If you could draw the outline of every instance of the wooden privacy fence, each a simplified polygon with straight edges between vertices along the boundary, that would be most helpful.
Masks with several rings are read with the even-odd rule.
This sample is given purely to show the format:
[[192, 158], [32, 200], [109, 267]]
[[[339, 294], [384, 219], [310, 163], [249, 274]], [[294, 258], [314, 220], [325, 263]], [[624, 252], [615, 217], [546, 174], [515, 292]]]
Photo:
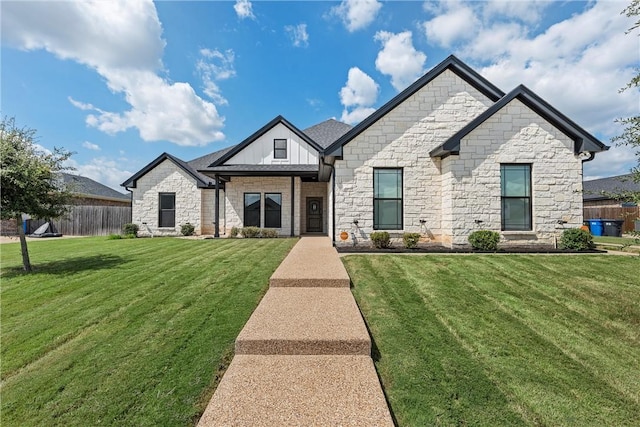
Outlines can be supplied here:
[[[89, 236], [95, 235], [121, 234], [123, 225], [127, 223], [131, 222], [131, 206], [91, 206], [77, 205], [72, 207], [66, 215], [60, 218], [51, 221], [56, 231], [65, 235]], [[28, 225], [28, 233], [32, 233], [41, 225], [48, 221], [31, 219]]]
[[584, 220], [595, 219], [605, 219], [624, 220], [622, 232], [629, 232], [634, 230], [634, 221], [640, 217], [640, 207], [609, 207], [604, 206], [600, 207], [584, 207], [583, 212]]

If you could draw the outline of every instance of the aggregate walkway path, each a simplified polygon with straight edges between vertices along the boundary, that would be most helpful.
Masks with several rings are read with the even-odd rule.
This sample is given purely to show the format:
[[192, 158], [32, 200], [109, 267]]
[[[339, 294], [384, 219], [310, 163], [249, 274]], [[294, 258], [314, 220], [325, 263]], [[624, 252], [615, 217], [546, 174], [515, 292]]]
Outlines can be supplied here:
[[349, 288], [350, 282], [348, 275], [329, 239], [325, 236], [303, 236], [270, 278], [270, 288], [236, 340], [236, 354], [199, 422], [200, 427], [221, 426], [393, 426], [393, 422], [371, 358], [371, 341], [364, 322]]

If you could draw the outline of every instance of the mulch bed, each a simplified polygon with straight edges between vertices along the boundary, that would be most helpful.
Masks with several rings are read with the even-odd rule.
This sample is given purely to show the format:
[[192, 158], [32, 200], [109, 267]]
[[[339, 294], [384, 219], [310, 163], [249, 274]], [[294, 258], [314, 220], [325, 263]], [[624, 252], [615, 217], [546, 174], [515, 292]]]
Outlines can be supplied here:
[[355, 254], [362, 253], [416, 253], [449, 254], [453, 253], [466, 254], [562, 254], [601, 254], [608, 251], [595, 249], [586, 251], [575, 251], [558, 249], [551, 247], [516, 247], [502, 248], [497, 251], [480, 251], [469, 248], [449, 248], [437, 245], [421, 246], [412, 249], [408, 249], [403, 247], [394, 247], [383, 249], [378, 249], [372, 246], [358, 245], [356, 246], [340, 246], [335, 249], [340, 253], [351, 253]]

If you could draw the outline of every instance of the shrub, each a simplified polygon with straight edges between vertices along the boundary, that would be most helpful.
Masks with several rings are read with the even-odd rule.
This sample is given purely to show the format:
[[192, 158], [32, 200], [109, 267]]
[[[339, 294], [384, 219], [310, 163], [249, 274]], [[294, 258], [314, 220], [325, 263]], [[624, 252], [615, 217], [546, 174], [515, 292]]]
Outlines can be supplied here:
[[249, 227], [245, 227], [240, 230], [240, 233], [243, 238], [256, 238], [260, 236], [260, 229], [257, 227], [251, 226]]
[[230, 238], [236, 238], [238, 236], [239, 232], [239, 228], [234, 226], [234, 227], [231, 228], [230, 233]]
[[500, 239], [500, 235], [498, 232], [487, 230], [479, 230], [473, 232], [469, 235], [468, 240], [474, 250], [491, 251], [496, 251], [498, 248], [498, 243]]
[[576, 228], [568, 229], [563, 232], [560, 239], [559, 246], [561, 249], [581, 251], [590, 250], [595, 247], [592, 235], [588, 231]]
[[138, 235], [129, 233], [127, 234], [122, 235], [122, 238], [125, 239], [132, 239], [138, 237], [136, 236]]
[[382, 249], [384, 248], [388, 248], [391, 246], [390, 241], [390, 236], [388, 232], [383, 231], [381, 232], [373, 232], [370, 234], [370, 238], [376, 248]]
[[261, 237], [264, 238], [278, 238], [279, 235], [277, 230], [273, 229], [261, 229], [260, 234]]
[[119, 234], [109, 234], [107, 237], [108, 240], [115, 240], [122, 239], [122, 236]]
[[123, 225], [123, 234], [128, 235], [134, 235], [132, 236], [136, 237], [139, 230], [139, 226], [136, 224], [132, 223], [128, 223]]
[[194, 234], [195, 228], [191, 223], [186, 223], [181, 226], [181, 234], [185, 236], [191, 236]]
[[417, 247], [419, 240], [421, 236], [419, 233], [404, 233], [403, 236], [403, 241], [405, 248], [409, 248], [409, 249]]

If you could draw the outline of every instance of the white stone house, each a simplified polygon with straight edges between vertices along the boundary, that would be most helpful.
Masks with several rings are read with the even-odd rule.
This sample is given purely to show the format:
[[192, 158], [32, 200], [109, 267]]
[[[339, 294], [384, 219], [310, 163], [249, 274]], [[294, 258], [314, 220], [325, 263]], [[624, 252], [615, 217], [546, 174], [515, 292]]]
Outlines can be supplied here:
[[504, 243], [525, 244], [550, 244], [559, 229], [582, 225], [582, 164], [608, 147], [522, 85], [506, 94], [452, 55], [354, 127], [330, 119], [302, 131], [279, 115], [239, 144], [187, 162], [164, 153], [121, 185], [132, 191], [133, 221], [141, 224], [141, 231], [156, 234], [177, 234], [184, 223], [191, 222], [199, 234], [228, 235], [232, 227], [254, 226], [275, 229], [284, 237], [316, 232], [329, 235], [336, 245], [366, 242], [371, 231], [387, 231], [395, 238], [407, 232], [420, 232], [425, 240], [449, 246], [466, 245], [469, 233], [480, 228], [500, 231]]

